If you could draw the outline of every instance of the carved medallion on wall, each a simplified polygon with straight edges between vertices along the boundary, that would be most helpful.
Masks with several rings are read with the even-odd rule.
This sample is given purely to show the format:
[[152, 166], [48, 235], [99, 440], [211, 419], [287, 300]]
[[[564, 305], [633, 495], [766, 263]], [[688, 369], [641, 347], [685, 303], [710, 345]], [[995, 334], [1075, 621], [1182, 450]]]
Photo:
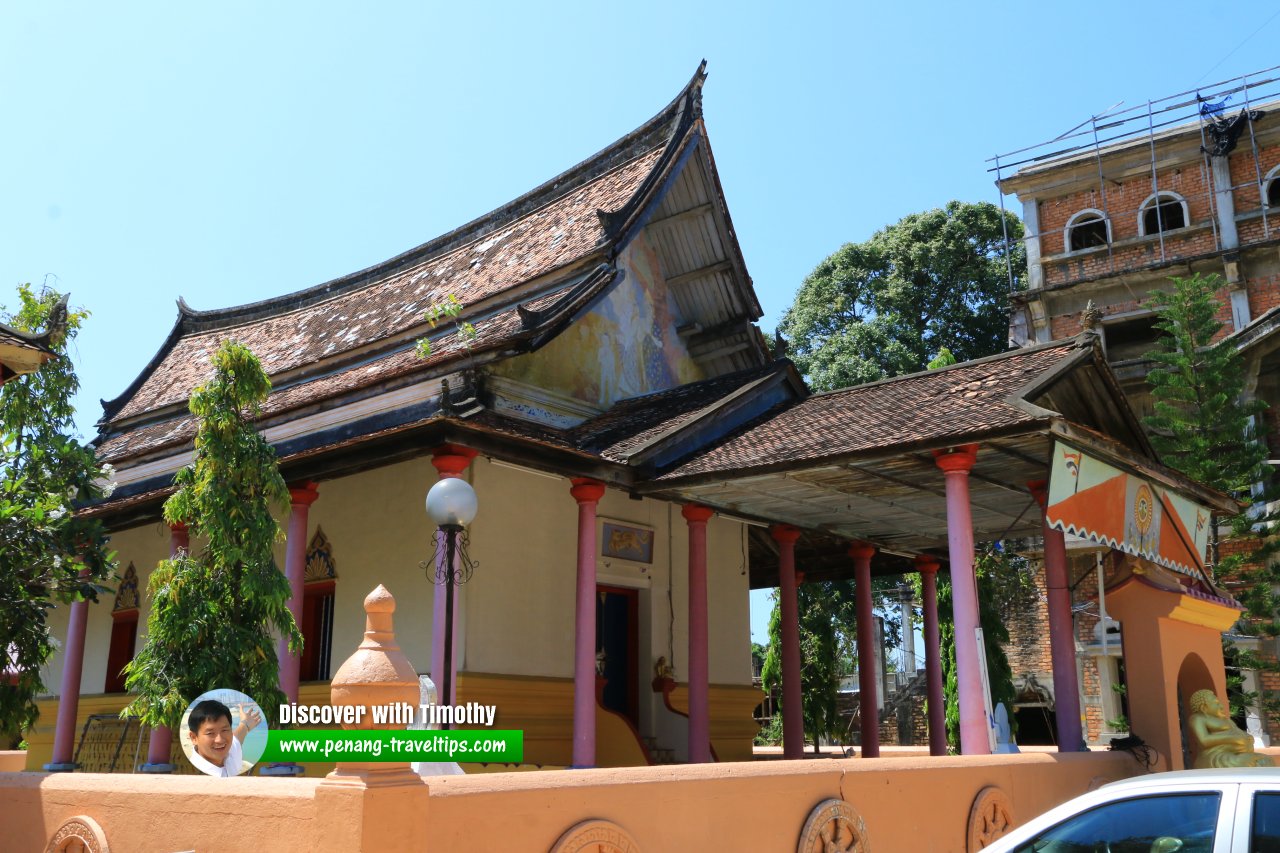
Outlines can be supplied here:
[[633, 837], [619, 825], [605, 820], [588, 820], [574, 826], [565, 832], [551, 849], [550, 853], [639, 853], [640, 849]]
[[46, 848], [46, 853], [109, 853], [109, 847], [104, 832], [94, 819], [86, 815], [79, 815], [65, 821], [54, 834]]
[[870, 848], [867, 830], [863, 819], [849, 804], [839, 799], [831, 798], [821, 802], [812, 810], [802, 830], [798, 846], [798, 853], [869, 853]]
[[967, 849], [968, 853], [974, 853], [984, 848], [1013, 829], [1015, 825], [1013, 818], [1011, 803], [1007, 794], [997, 787], [989, 786], [980, 791], [972, 806], [968, 823]]

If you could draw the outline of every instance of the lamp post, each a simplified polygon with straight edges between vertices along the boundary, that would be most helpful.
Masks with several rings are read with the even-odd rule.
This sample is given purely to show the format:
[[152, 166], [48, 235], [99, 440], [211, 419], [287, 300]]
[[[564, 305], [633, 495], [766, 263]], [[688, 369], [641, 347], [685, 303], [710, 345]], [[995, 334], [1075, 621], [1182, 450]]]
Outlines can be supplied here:
[[[447, 477], [441, 479], [430, 489], [426, 498], [426, 511], [443, 536], [445, 551], [443, 563], [436, 561], [435, 582], [445, 587], [444, 663], [440, 691], [443, 702], [452, 703], [453, 637], [453, 605], [455, 585], [463, 583], [470, 578], [474, 565], [465, 554], [465, 528], [475, 517], [478, 507], [477, 496], [472, 486], [460, 477]], [[437, 537], [437, 549], [440, 541]]]

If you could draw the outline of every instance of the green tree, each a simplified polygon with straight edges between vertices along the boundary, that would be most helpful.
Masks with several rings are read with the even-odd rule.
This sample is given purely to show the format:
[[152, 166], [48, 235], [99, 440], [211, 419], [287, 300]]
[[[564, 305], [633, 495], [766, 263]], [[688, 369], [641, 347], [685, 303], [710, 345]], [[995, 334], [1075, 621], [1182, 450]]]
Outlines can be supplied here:
[[[844, 734], [837, 710], [837, 695], [840, 678], [854, 673], [858, 664], [856, 638], [857, 627], [855, 585], [852, 579], [800, 584], [797, 595], [801, 660], [801, 687], [805, 733], [813, 743], [816, 753], [822, 737], [836, 737]], [[769, 640], [762, 669], [762, 680], [767, 688], [781, 686], [781, 615], [779, 598], [775, 590], [769, 624]], [[892, 617], [888, 596], [896, 597], [896, 586], [887, 579], [875, 578], [873, 582], [873, 601], [884, 617], [886, 647], [895, 647], [900, 644], [901, 620]], [[780, 721], [787, 711], [780, 702], [775, 717], [778, 722], [777, 735], [781, 735]]]
[[191, 394], [190, 409], [198, 422], [193, 463], [174, 477], [178, 490], [164, 505], [165, 521], [185, 524], [206, 543], [196, 552], [160, 562], [147, 585], [151, 601], [146, 644], [126, 669], [126, 688], [138, 696], [123, 712], [154, 726], [176, 726], [189, 703], [200, 694], [214, 688], [235, 688], [253, 697], [271, 716], [285, 699], [278, 686], [278, 668], [273, 631], [289, 638], [291, 650], [300, 650], [302, 637], [287, 606], [291, 588], [273, 560], [273, 544], [284, 537], [271, 509], [288, 507], [288, 491], [278, 469], [274, 450], [252, 425], [269, 393], [270, 383], [257, 358], [245, 347], [228, 341], [213, 356], [214, 377]]
[[[842, 587], [851, 586], [849, 582], [800, 584], [797, 593], [801, 666], [801, 682], [803, 729], [817, 752], [822, 738], [840, 734], [836, 702], [839, 679], [850, 671], [850, 661], [854, 651], [855, 637], [839, 629], [846, 625], [856, 625], [854, 618], [843, 611], [849, 609], [852, 596]], [[776, 593], [769, 623], [769, 642], [762, 671], [762, 680], [768, 688], [780, 686], [782, 680], [780, 603]], [[781, 735], [781, 721], [789, 711], [780, 700], [775, 713], [777, 732]]]
[[93, 451], [72, 435], [74, 410], [70, 401], [80, 385], [67, 350], [89, 313], [67, 309], [64, 297], [48, 288], [37, 291], [25, 284], [19, 288], [19, 306], [15, 312], [3, 315], [6, 324], [25, 332], [52, 330], [49, 346], [58, 356], [35, 372], [12, 380], [0, 387], [0, 670], [10, 669], [15, 676], [0, 680], [0, 748], [14, 747], [39, 714], [34, 698], [46, 690], [40, 672], [53, 651], [47, 620], [51, 608], [78, 600], [95, 600], [103, 588], [98, 584], [114, 575], [115, 563], [100, 523], [74, 514], [75, 504], [108, 496], [110, 471], [97, 466]]
[[[1162, 461], [1188, 475], [1192, 479], [1249, 502], [1254, 486], [1271, 481], [1267, 449], [1256, 428], [1267, 406], [1262, 400], [1248, 398], [1245, 393], [1246, 377], [1242, 358], [1233, 341], [1215, 342], [1223, 327], [1216, 314], [1221, 306], [1215, 294], [1225, 285], [1218, 275], [1195, 275], [1188, 278], [1172, 278], [1172, 291], [1151, 293], [1149, 303], [1157, 313], [1156, 328], [1162, 333], [1147, 358], [1156, 364], [1147, 376], [1154, 400], [1153, 413], [1144, 420], [1153, 444]], [[1245, 512], [1213, 520], [1231, 524], [1234, 535], [1248, 534], [1254, 520]], [[1210, 563], [1220, 570], [1225, 567], [1218, 551], [1217, 522], [1210, 525]], [[1225, 563], [1227, 570], [1239, 566], [1239, 557]]]
[[923, 370], [944, 346], [962, 361], [1004, 351], [1008, 336], [1009, 268], [1016, 274], [1015, 287], [1020, 287], [1025, 263], [1021, 223], [1011, 214], [1004, 214], [1011, 254], [1007, 262], [1004, 255], [1005, 237], [1001, 211], [992, 204], [951, 201], [945, 207], [910, 215], [878, 232], [865, 242], [846, 244], [826, 259], [807, 277], [779, 327], [790, 343], [790, 355], [815, 389], [828, 390]]
[[[1187, 278], [1171, 278], [1172, 290], [1150, 294], [1161, 336], [1147, 358], [1156, 364], [1147, 376], [1154, 400], [1153, 413], [1144, 420], [1161, 461], [1184, 472], [1192, 479], [1231, 495], [1254, 508], [1225, 516], [1214, 512], [1209, 525], [1209, 563], [1215, 575], [1240, 581], [1236, 594], [1246, 607], [1246, 619], [1239, 624], [1242, 631], [1280, 636], [1280, 599], [1276, 593], [1280, 572], [1270, 559], [1276, 547], [1274, 537], [1260, 536], [1258, 531], [1275, 525], [1276, 515], [1266, 513], [1267, 502], [1275, 500], [1274, 475], [1266, 461], [1270, 454], [1259, 430], [1267, 404], [1246, 394], [1246, 374], [1242, 357], [1232, 339], [1218, 340], [1224, 325], [1216, 318], [1221, 304], [1216, 295], [1225, 284], [1219, 276], [1197, 274]], [[1228, 643], [1224, 648], [1227, 659], [1244, 668], [1277, 670], [1277, 664]], [[1234, 713], [1241, 714], [1254, 697], [1244, 692], [1239, 677], [1230, 680], [1228, 691]], [[1229, 555], [1220, 554], [1219, 530], [1224, 525], [1233, 537], [1253, 545]], [[1277, 709], [1274, 700], [1264, 703], [1273, 714]]]
[[[983, 630], [984, 646], [993, 708], [1003, 702], [1010, 713], [1011, 732], [1016, 734], [1016, 721], [1012, 715], [1013, 702], [1016, 697], [1013, 675], [1004, 647], [1010, 638], [1005, 622], [1014, 613], [1033, 605], [1038, 595], [1029, 567], [1024, 558], [1010, 554], [1002, 547], [992, 547], [978, 556], [974, 567], [978, 590], [979, 622]], [[945, 714], [948, 744], [956, 753], [960, 750], [958, 686], [955, 658], [955, 630], [953, 610], [953, 589], [950, 576], [940, 574], [937, 579], [937, 588], [941, 658], [944, 676]], [[915, 581], [918, 596], [922, 590], [918, 574]]]

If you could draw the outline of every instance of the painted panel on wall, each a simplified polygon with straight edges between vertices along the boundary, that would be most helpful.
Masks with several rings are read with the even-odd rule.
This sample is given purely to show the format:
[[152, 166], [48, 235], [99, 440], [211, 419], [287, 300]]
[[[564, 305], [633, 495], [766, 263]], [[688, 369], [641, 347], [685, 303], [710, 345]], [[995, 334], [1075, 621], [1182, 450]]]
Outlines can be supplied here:
[[647, 394], [705, 378], [676, 331], [678, 320], [676, 309], [661, 274], [656, 254], [642, 234], [630, 244], [617, 263], [624, 276], [595, 308], [541, 350], [500, 364], [493, 370], [496, 374], [604, 407], [619, 400]]

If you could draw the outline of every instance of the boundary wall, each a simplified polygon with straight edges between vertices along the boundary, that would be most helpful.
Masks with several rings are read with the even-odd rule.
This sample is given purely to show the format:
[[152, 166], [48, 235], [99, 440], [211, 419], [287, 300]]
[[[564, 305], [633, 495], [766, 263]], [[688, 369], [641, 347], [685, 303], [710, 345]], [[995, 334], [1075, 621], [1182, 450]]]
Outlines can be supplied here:
[[420, 783], [344, 788], [319, 779], [169, 777], [111, 774], [0, 773], [0, 849], [17, 851], [64, 850], [69, 836], [81, 839], [90, 853], [196, 850], [206, 853], [267, 849], [280, 853], [336, 850], [506, 851], [536, 853], [576, 850], [591, 837], [622, 850], [669, 851], [712, 849], [794, 851], [833, 814], [875, 850], [952, 853], [969, 849], [974, 832], [988, 839], [1060, 803], [1101, 784], [1146, 772], [1127, 752], [811, 760], [425, 777]]

